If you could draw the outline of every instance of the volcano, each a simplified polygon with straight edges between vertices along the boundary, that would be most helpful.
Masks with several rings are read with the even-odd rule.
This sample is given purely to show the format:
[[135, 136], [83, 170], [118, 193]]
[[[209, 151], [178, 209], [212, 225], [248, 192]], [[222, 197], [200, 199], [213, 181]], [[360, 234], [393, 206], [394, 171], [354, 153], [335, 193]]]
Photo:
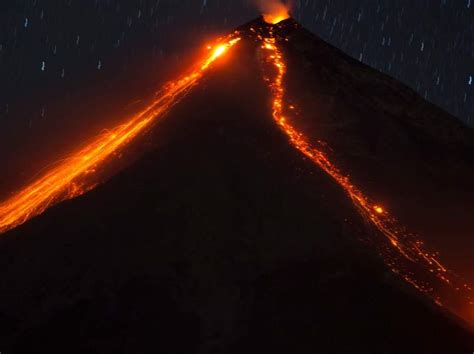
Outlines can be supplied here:
[[471, 320], [474, 315], [470, 285], [473, 280], [473, 220], [474, 132], [400, 83], [352, 59], [309, 32], [291, 18], [272, 26], [259, 18], [237, 29], [232, 38], [239, 39], [223, 59], [200, 67], [206, 74], [186, 77], [200, 81], [179, 91], [179, 102], [166, 104], [166, 116], [145, 133], [135, 137], [132, 150], [142, 153], [104, 182], [76, 193], [75, 189], [53, 207], [41, 209], [34, 218], [25, 217], [0, 238], [0, 350], [4, 353], [30, 353], [39, 350], [50, 353], [404, 353], [471, 353], [474, 347]]

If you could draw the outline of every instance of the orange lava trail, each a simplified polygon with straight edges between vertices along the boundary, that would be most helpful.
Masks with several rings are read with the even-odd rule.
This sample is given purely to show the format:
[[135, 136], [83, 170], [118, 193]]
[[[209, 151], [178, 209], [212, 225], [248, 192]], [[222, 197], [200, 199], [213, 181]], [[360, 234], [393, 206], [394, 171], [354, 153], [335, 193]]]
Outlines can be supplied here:
[[[466, 305], [472, 311], [473, 306], [472, 289], [446, 268], [437, 258], [437, 254], [426, 250], [422, 241], [405, 231], [389, 213], [382, 207], [374, 202], [352, 183], [349, 177], [344, 175], [330, 160], [324, 152], [311, 145], [307, 137], [299, 131], [289, 122], [284, 99], [285, 93], [283, 82], [287, 69], [282, 53], [271, 30], [269, 35], [261, 37], [266, 65], [272, 68], [272, 74], [267, 73], [265, 79], [269, 84], [273, 98], [272, 106], [274, 120], [288, 137], [293, 146], [322, 169], [342, 187], [364, 219], [370, 222], [381, 234], [385, 235], [388, 242], [378, 246], [380, 253], [391, 270], [421, 292], [427, 294], [439, 305], [443, 305], [445, 300], [451, 303], [454, 298], [461, 299], [462, 305], [456, 305], [458, 314], [466, 319]], [[412, 269], [413, 264], [422, 269], [427, 276], [420, 277]], [[437, 291], [442, 288], [447, 288], [456, 294], [448, 299], [443, 294], [447, 291]]]
[[0, 204], [0, 234], [14, 228], [35, 216], [42, 213], [53, 204], [68, 199], [76, 197], [92, 189], [95, 185], [87, 181], [87, 177], [94, 173], [99, 166], [141, 133], [183, 98], [217, 59], [223, 55], [240, 40], [236, 32], [215, 46], [210, 48], [211, 52], [190, 74], [167, 84], [152, 103], [142, 111], [123, 124], [116, 127], [99, 136], [86, 146], [61, 162], [42, 176]]

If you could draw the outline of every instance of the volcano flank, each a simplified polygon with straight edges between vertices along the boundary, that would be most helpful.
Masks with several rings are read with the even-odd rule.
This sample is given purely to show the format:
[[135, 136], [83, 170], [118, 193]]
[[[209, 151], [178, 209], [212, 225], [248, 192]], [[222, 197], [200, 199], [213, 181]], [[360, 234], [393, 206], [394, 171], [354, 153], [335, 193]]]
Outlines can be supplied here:
[[[474, 337], [470, 328], [474, 317], [468, 284], [474, 283], [474, 252], [472, 206], [474, 202], [474, 132], [400, 83], [343, 54], [289, 19], [272, 26], [258, 19], [236, 30], [240, 40], [158, 123], [135, 140], [129, 149], [141, 154], [107, 180], [77, 198], [64, 201], [0, 236], [0, 352], [8, 353], [186, 353], [471, 353], [474, 349]], [[279, 98], [279, 72], [285, 91]], [[359, 189], [369, 197], [359, 201]], [[320, 156], [309, 144], [325, 151]]]

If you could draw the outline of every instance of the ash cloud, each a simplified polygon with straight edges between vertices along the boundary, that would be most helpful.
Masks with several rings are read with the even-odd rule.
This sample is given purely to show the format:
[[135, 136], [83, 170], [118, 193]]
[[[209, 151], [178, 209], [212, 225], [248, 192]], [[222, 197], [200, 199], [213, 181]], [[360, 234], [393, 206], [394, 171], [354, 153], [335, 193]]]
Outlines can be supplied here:
[[290, 3], [289, 1], [276, 0], [255, 0], [255, 3], [258, 9], [264, 14], [269, 14], [282, 11], [282, 10], [289, 9], [291, 8]]

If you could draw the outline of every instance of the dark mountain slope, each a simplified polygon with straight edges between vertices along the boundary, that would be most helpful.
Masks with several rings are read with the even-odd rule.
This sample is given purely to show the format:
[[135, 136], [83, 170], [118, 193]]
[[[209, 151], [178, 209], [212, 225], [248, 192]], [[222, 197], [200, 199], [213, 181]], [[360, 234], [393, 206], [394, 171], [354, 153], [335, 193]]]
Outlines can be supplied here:
[[212, 72], [210, 76], [142, 141], [151, 151], [103, 185], [80, 198], [63, 203], [0, 238], [0, 312], [2, 353], [29, 353], [37, 351], [52, 353], [256, 353], [264, 352], [285, 353], [411, 353], [470, 353], [474, 345], [474, 337], [387, 271], [379, 259], [361, 242], [371, 230], [362, 221], [338, 186], [290, 146], [270, 117], [270, 94], [262, 81], [254, 43], [246, 40]]

